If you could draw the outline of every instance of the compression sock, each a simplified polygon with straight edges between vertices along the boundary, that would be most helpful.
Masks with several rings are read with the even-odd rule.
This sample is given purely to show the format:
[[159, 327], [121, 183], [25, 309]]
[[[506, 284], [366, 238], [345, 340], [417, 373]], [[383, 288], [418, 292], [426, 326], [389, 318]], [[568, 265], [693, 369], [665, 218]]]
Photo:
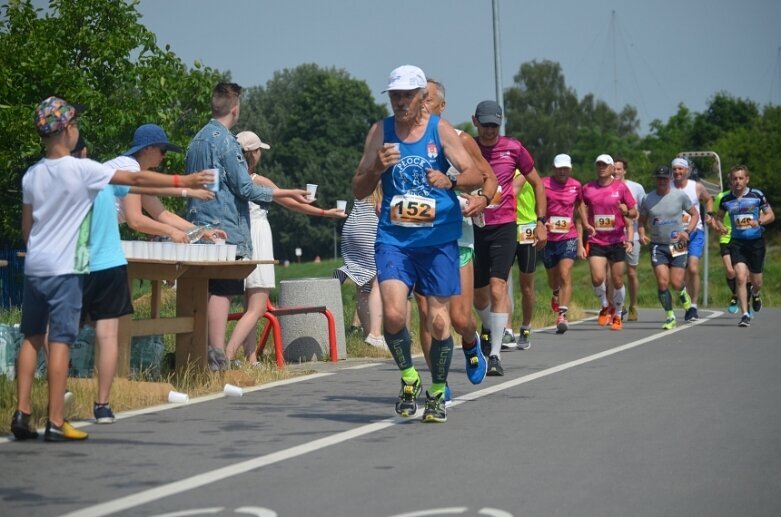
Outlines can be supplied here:
[[500, 357], [503, 334], [508, 315], [505, 313], [496, 313], [492, 312], [490, 316], [491, 344], [491, 348], [490, 355], [494, 355]]
[[490, 318], [491, 310], [490, 302], [485, 308], [481, 309], [476, 308], [477, 313], [480, 318], [482, 327], [485, 329], [491, 329], [491, 322]]
[[384, 333], [385, 340], [391, 354], [400, 370], [404, 370], [413, 366], [411, 355], [411, 338], [408, 330], [405, 326], [402, 330], [395, 334], [391, 334], [386, 331]]
[[601, 307], [607, 307], [608, 303], [606, 293], [606, 287], [604, 282], [598, 286], [594, 286], [594, 291], [596, 295], [600, 301]]
[[443, 340], [432, 338], [430, 354], [431, 362], [431, 369], [432, 387], [437, 384], [445, 385], [453, 354], [453, 340], [451, 335]]
[[731, 293], [733, 297], [736, 296], [736, 278], [727, 278], [726, 281]]
[[673, 307], [672, 304], [672, 297], [669, 289], [665, 289], [664, 291], [660, 290], [658, 292], [658, 297], [664, 310], [668, 312], [668, 314], [672, 312]]
[[620, 316], [624, 303], [625, 299], [625, 295], [626, 289], [623, 285], [622, 288], [614, 290], [613, 301], [616, 310], [616, 314]]

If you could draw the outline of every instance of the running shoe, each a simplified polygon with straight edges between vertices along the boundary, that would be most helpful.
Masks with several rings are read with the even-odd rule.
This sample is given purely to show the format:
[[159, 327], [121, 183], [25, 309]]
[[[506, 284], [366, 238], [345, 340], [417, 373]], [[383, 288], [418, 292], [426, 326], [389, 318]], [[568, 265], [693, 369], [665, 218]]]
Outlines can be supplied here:
[[395, 410], [397, 414], [403, 417], [409, 417], [414, 416], [418, 408], [416, 400], [422, 390], [420, 378], [413, 382], [414, 383], [408, 384], [402, 378], [401, 382], [402, 386], [399, 395], [399, 399], [396, 403]]
[[611, 330], [623, 330], [623, 325], [621, 316], [615, 315], [614, 314], [613, 319], [611, 325]]
[[688, 310], [691, 306], [692, 301], [691, 298], [686, 289], [684, 289], [681, 293], [679, 297], [680, 302], [682, 305], [684, 309]]
[[761, 296], [758, 294], [754, 295], [752, 295], [752, 308], [755, 314], [761, 311], [762, 307], [762, 303]]
[[606, 326], [611, 321], [612, 317], [612, 312], [614, 312], [613, 308], [609, 306], [602, 308], [599, 313], [597, 322], [601, 326]]
[[482, 350], [484, 355], [487, 356], [490, 354], [491, 346], [491, 331], [485, 328], [486, 327], [481, 327], [480, 338]]
[[31, 416], [18, 410], [12, 415], [11, 430], [16, 440], [38, 439], [38, 433], [35, 431], [30, 429], [29, 422]]
[[518, 348], [515, 337], [511, 329], [505, 329], [503, 334], [502, 341], [501, 350], [514, 350]]
[[444, 390], [445, 402], [445, 407], [450, 407], [452, 404], [452, 392], [449, 386], [449, 385], [446, 384], [445, 391]]
[[689, 307], [686, 311], [685, 313], [684, 320], [687, 322], [691, 322], [699, 320], [697, 308], [693, 307]]
[[491, 355], [488, 360], [488, 367], [487, 376], [503, 376], [504, 373], [500, 358], [494, 355]]
[[727, 309], [729, 313], [734, 314], [738, 312], [738, 301], [736, 297], [734, 296], [733, 295], [730, 299], [729, 304]]
[[748, 314], [744, 314], [741, 318], [741, 319], [738, 325], [740, 327], [749, 327], [751, 324], [751, 318]]
[[560, 313], [557, 317], [556, 326], [557, 330], [556, 331], [557, 334], [564, 334], [568, 329], [568, 322], [565, 315]]
[[427, 391], [426, 394], [426, 399], [425, 406], [422, 418], [422, 422], [427, 423], [443, 423], [447, 421], [446, 403], [444, 399], [444, 393], [439, 393], [431, 396]]
[[469, 381], [473, 384], [480, 384], [485, 378], [487, 370], [487, 361], [482, 349], [480, 336], [476, 334], [476, 340], [473, 347], [470, 349], [464, 349], [464, 353], [466, 362], [466, 371]]
[[114, 423], [115, 417], [111, 409], [109, 404], [102, 404], [94, 403], [93, 412], [97, 424], [109, 424]]
[[78, 441], [87, 439], [89, 435], [86, 432], [80, 431], [73, 427], [68, 421], [64, 421], [61, 426], [54, 425], [51, 421], [47, 421], [44, 437], [45, 441], [53, 442], [72, 441]]
[[559, 309], [559, 304], [558, 297], [557, 295], [553, 295], [550, 302], [551, 308], [552, 309], [554, 313], [558, 313]]
[[519, 331], [517, 343], [517, 348], [521, 350], [528, 350], [531, 345], [530, 341], [531, 329], [529, 328], [520, 328]]
[[637, 321], [638, 319], [638, 315], [637, 308], [634, 306], [630, 306], [628, 310], [628, 321]]
[[622, 308], [620, 317], [622, 321], [625, 319], [628, 313], [628, 310], [626, 306], [623, 306]]
[[665, 330], [669, 330], [673, 329], [677, 327], [677, 322], [675, 317], [668, 317], [662, 327]]

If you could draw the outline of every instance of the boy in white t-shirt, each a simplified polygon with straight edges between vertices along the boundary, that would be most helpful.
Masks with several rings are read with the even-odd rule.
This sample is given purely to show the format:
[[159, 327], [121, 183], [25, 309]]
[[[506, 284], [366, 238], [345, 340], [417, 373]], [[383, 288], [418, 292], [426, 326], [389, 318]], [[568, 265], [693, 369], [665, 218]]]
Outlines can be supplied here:
[[70, 349], [77, 334], [82, 301], [83, 275], [88, 272], [89, 256], [88, 246], [92, 204], [99, 191], [109, 183], [139, 186], [200, 188], [213, 181], [212, 173], [199, 173], [181, 177], [164, 175], [148, 171], [137, 173], [112, 169], [92, 160], [74, 158], [70, 153], [78, 141], [79, 131], [76, 122], [80, 110], [57, 97], [49, 97], [40, 103], [35, 112], [35, 124], [46, 150], [44, 158], [28, 169], [23, 178], [22, 234], [27, 247], [21, 329], [24, 337], [17, 361], [17, 409], [12, 418], [11, 429], [16, 439], [37, 438], [37, 432], [30, 430], [31, 392], [38, 352], [43, 345], [48, 330], [49, 355], [48, 370], [49, 408], [45, 437], [47, 441], [84, 440], [88, 434], [72, 427], [62, 416]]

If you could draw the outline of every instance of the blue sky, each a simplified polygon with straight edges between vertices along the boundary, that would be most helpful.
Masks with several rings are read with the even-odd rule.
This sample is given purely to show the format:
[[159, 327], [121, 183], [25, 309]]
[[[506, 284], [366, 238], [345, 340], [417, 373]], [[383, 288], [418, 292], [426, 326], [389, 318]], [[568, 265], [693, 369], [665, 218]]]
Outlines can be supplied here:
[[[777, 0], [621, 0], [548, 0], [538, 2], [499, 0], [503, 87], [511, 86], [522, 62], [547, 59], [560, 62], [568, 85], [581, 97], [590, 91], [616, 109], [628, 103], [637, 107], [643, 134], [654, 117], [667, 121], [681, 102], [694, 111], [703, 111], [709, 98], [720, 90], [764, 104], [781, 104], [781, 3]], [[478, 101], [495, 97], [491, 0], [442, 0], [381, 2], [370, 0], [141, 0], [142, 23], [158, 35], [158, 45], [168, 44], [188, 65], [197, 59], [214, 68], [231, 71], [234, 80], [246, 87], [265, 84], [276, 71], [306, 63], [343, 68], [355, 78], [367, 81], [379, 102], [387, 101], [381, 93], [391, 69], [400, 64], [414, 64], [446, 85], [449, 105], [444, 115], [456, 124], [469, 119]]]

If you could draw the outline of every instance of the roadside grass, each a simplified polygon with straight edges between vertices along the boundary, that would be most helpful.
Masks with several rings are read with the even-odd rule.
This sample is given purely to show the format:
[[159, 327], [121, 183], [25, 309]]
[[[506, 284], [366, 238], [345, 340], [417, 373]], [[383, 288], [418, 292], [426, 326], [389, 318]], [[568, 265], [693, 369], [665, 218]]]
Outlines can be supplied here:
[[[201, 371], [190, 368], [180, 371], [169, 370], [164, 362], [162, 374], [156, 378], [142, 373], [135, 380], [115, 379], [110, 402], [115, 412], [141, 408], [166, 402], [168, 391], [172, 389], [187, 393], [192, 397], [221, 391], [225, 383], [247, 386], [266, 383], [308, 373], [309, 368], [276, 368], [273, 346], [267, 346], [259, 367], [250, 367], [245, 361], [238, 370], [214, 373]], [[569, 320], [575, 321], [596, 313], [599, 307], [591, 285], [587, 262], [577, 261], [573, 269], [573, 298], [569, 308]], [[764, 273], [763, 302], [765, 306], [778, 306], [781, 287], [781, 237], [769, 243]], [[82, 379], [70, 378], [67, 387], [75, 395], [67, 418], [76, 419], [92, 419], [92, 404], [96, 397], [96, 378]], [[709, 264], [709, 299], [706, 306], [721, 310], [726, 307], [729, 295], [717, 246], [711, 244]], [[535, 277], [536, 300], [531, 327], [538, 329], [555, 324], [555, 317], [549, 306], [551, 292], [547, 285], [547, 276], [540, 260]], [[289, 279], [316, 277], [331, 277], [334, 270], [342, 264], [342, 260], [325, 260], [318, 263], [292, 264], [288, 267], [276, 266], [277, 282]], [[637, 302], [640, 307], [659, 308], [656, 285], [647, 249], [643, 248], [639, 267], [640, 285]], [[16, 382], [0, 375], [0, 433], [7, 433], [16, 401]], [[347, 357], [378, 358], [389, 358], [390, 354], [365, 344], [360, 334], [347, 331]], [[33, 386], [33, 415], [37, 425], [45, 425], [48, 394], [46, 379], [36, 379]], [[150, 312], [150, 284], [136, 282], [133, 287], [135, 312], [140, 317], [148, 316]], [[350, 329], [355, 303], [356, 290], [354, 285], [347, 283], [341, 287], [344, 310], [344, 327]], [[163, 286], [161, 300], [161, 316], [175, 315], [175, 297], [171, 287]], [[420, 353], [417, 310], [412, 301], [410, 330], [413, 338], [413, 353]], [[517, 331], [521, 321], [517, 269], [513, 272], [515, 301], [514, 305], [513, 328]], [[13, 324], [21, 321], [21, 310], [16, 308], [0, 309], [0, 323]], [[164, 340], [166, 353], [173, 353], [175, 346], [174, 335], [165, 335]], [[271, 292], [272, 303], [278, 302], [278, 288]], [[240, 311], [242, 306], [237, 301], [231, 310]], [[456, 337], [456, 346], [460, 345], [460, 338]], [[229, 331], [235, 325], [231, 321]]]

